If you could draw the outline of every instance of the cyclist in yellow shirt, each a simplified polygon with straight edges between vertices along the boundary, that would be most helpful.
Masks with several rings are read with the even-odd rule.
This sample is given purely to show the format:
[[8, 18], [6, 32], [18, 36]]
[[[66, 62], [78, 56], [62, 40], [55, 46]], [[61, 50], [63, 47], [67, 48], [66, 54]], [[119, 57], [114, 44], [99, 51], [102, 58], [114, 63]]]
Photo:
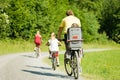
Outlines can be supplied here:
[[80, 19], [75, 16], [74, 15], [73, 11], [72, 10], [68, 10], [66, 13], [67, 16], [64, 18], [63, 18], [59, 28], [58, 35], [58, 39], [61, 39], [61, 35], [63, 30], [64, 30], [64, 36], [65, 42], [64, 40], [65, 44], [66, 50], [67, 48], [67, 29], [71, 27], [73, 23], [79, 24], [78, 25], [80, 28], [81, 26], [81, 24]]

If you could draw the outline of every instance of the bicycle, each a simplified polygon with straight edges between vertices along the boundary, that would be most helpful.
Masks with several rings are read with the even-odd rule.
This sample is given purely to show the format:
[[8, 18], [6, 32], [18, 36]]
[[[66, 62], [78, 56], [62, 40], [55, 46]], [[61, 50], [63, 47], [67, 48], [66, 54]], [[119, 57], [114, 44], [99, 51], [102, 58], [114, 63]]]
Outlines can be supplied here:
[[35, 52], [35, 57], [38, 58], [39, 56], [39, 47], [36, 47]]
[[64, 63], [65, 69], [69, 77], [70, 76], [73, 74], [74, 74], [74, 78], [76, 79], [80, 78], [79, 77], [80, 72], [82, 72], [82, 70], [79, 60], [80, 59], [82, 54], [83, 54], [82, 43], [82, 37], [80, 36], [82, 36], [81, 32], [81, 28], [69, 28], [67, 34], [67, 40], [68, 46], [67, 44], [67, 49], [64, 55]]
[[57, 55], [55, 55], [59, 52], [56, 51], [51, 51], [51, 56], [52, 56], [51, 60], [52, 64], [52, 69], [55, 70], [56, 70], [57, 62], [57, 57], [56, 59]]
[[79, 50], [68, 50], [70, 51], [69, 54], [71, 54], [70, 57], [70, 59], [67, 59], [69, 58], [65, 56], [69, 53], [66, 52], [65, 51], [64, 57], [64, 61], [65, 69], [69, 77], [70, 76], [71, 76], [73, 73], [76, 80], [77, 78], [78, 80], [80, 72], [82, 72], [82, 69], [80, 63], [79, 65], [80, 62], [79, 61], [80, 55]]

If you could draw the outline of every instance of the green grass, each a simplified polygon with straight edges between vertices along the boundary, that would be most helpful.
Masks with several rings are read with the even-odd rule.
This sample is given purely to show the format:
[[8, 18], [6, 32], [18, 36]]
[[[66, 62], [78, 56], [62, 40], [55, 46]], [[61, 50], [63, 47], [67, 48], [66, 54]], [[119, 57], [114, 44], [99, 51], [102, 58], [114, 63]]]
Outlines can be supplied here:
[[[32, 52], [34, 49], [35, 45], [33, 41], [17, 40], [3, 40], [1, 41], [0, 42], [0, 55], [11, 54], [15, 53], [28, 52]], [[45, 42], [43, 42], [41, 49], [42, 51], [46, 51], [49, 49], [47, 48], [49, 47], [45, 46]]]
[[90, 77], [91, 79], [92, 80], [93, 77], [93, 80], [119, 80], [120, 78], [120, 50], [108, 50], [110, 51], [95, 52], [85, 53], [85, 57], [84, 57], [82, 62], [83, 72], [84, 76], [87, 76], [88, 80]]
[[[35, 45], [33, 41], [17, 40], [0, 40], [0, 55], [11, 54], [15, 53], [28, 52], [32, 52], [34, 49]], [[44, 45], [46, 44], [46, 40], [45, 42], [44, 40], [41, 46], [41, 50], [42, 52], [47, 51], [48, 51], [48, 46]], [[63, 46], [59, 48], [62, 50], [64, 50], [64, 46]]]
[[[83, 80], [119, 80], [120, 78], [120, 50], [106, 50], [108, 51], [93, 52], [89, 52], [85, 53], [85, 55], [83, 59], [82, 60], [82, 66], [83, 72], [82, 76], [86, 79]], [[65, 71], [64, 68], [63, 54], [62, 54], [58, 57], [60, 57], [60, 67], [57, 69]], [[49, 59], [45, 58], [45, 62], [47, 62], [50, 66], [51, 64], [51, 63]]]
[[115, 42], [109, 41], [107, 43], [101, 42], [94, 42], [88, 43], [84, 43], [83, 46], [84, 49], [97, 48], [105, 48], [118, 49], [120, 48], [120, 44], [116, 44]]
[[33, 50], [32, 47], [33, 49], [33, 44], [32, 44], [29, 42], [22, 40], [23, 41], [18, 40], [20, 41], [14, 40], [3, 40], [1, 41], [0, 42], [0, 55], [10, 54], [13, 53], [26, 52]]

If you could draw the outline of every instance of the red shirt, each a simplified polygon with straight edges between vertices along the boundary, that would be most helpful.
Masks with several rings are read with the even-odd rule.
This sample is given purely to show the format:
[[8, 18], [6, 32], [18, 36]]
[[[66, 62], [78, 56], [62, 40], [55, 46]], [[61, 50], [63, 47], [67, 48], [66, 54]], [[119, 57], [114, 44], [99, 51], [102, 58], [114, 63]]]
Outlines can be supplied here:
[[36, 33], [34, 41], [35, 43], [36, 44], [40, 45], [41, 43], [41, 36], [37, 34]]

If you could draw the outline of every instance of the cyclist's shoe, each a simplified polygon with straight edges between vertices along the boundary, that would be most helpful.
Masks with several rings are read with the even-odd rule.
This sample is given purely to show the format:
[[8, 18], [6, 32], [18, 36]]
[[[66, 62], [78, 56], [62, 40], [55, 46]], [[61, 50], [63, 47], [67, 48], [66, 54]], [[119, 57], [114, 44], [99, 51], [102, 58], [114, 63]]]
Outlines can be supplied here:
[[36, 51], [36, 47], [35, 46], [34, 51]]
[[66, 51], [65, 55], [66, 53], [66, 59], [70, 59], [71, 58], [70, 51]]
[[49, 59], [53, 58], [51, 57], [53, 56], [49, 55]]
[[70, 55], [68, 54], [66, 54], [66, 59], [70, 59]]
[[57, 67], [61, 66], [59, 65], [61, 64], [57, 63]]

